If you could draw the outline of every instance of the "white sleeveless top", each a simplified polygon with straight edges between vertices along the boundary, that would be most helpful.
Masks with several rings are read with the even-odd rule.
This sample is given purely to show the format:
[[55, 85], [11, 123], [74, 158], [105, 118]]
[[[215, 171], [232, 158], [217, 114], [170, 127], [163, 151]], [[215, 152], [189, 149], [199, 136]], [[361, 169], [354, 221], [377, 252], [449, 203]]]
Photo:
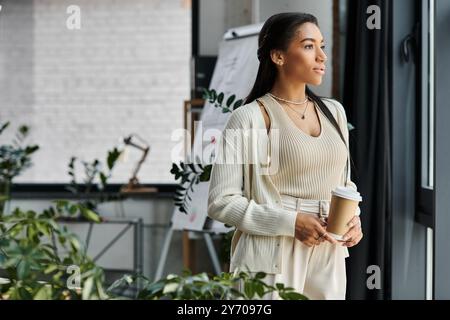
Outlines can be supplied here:
[[314, 102], [314, 106], [318, 113], [321, 125], [321, 133], [316, 137], [309, 135], [296, 126], [279, 102], [268, 94], [258, 99], [265, 105], [270, 118], [271, 123], [276, 122], [280, 131], [279, 166], [277, 172], [270, 177], [281, 194], [285, 194], [305, 199], [331, 200], [331, 192], [337, 185], [343, 185], [347, 158], [347, 149], [337, 130]]

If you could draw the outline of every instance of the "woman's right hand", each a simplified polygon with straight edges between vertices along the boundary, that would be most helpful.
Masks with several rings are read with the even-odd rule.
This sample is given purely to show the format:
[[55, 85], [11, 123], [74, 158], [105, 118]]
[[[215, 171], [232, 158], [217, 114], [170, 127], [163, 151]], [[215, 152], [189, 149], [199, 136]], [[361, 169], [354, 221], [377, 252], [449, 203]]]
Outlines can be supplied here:
[[299, 240], [309, 247], [317, 245], [326, 240], [333, 244], [337, 244], [337, 240], [333, 238], [326, 232], [325, 228], [327, 224], [319, 219], [317, 216], [305, 213], [298, 212], [297, 214], [295, 228], [295, 238]]

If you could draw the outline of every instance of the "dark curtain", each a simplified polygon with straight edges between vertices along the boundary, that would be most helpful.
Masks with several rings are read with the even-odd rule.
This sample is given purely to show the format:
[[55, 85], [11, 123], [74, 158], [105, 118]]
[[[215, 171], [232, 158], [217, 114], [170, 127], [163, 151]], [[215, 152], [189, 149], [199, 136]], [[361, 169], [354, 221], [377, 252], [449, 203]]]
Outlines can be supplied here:
[[[390, 299], [390, 245], [391, 197], [391, 157], [389, 91], [389, 63], [390, 1], [348, 0], [346, 52], [346, 61], [344, 77], [344, 94], [343, 101], [348, 117], [348, 121], [356, 128], [350, 131], [350, 140], [352, 160], [352, 178], [363, 198], [360, 209], [364, 237], [358, 245], [349, 249], [350, 255], [347, 259], [347, 299]], [[381, 29], [368, 30], [366, 23], [370, 14], [366, 12], [369, 5], [377, 5], [381, 10]], [[367, 280], [374, 271], [367, 273], [367, 268], [372, 265], [380, 266], [380, 289], [368, 289]]]

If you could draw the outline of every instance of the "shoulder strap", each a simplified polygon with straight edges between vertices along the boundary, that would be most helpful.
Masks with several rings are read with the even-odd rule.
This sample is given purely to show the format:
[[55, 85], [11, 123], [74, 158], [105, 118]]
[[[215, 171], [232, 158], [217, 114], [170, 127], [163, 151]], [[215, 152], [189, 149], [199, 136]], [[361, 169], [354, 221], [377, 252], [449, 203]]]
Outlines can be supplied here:
[[[332, 108], [328, 108], [334, 117], [335, 120], [339, 127], [343, 130], [349, 130], [345, 127], [346, 125], [344, 122], [344, 127], [341, 126], [338, 117], [337, 119], [338, 112], [341, 112], [340, 107], [336, 105], [333, 101], [333, 99], [324, 99], [321, 101], [325, 101], [325, 100], [330, 102], [329, 104], [333, 105], [333, 107]], [[344, 185], [347, 186], [347, 183], [350, 179], [350, 164], [351, 158], [350, 160], [350, 155], [349, 136], [347, 142], [344, 141], [346, 145], [347, 149], [347, 158], [346, 165], [345, 169], [346, 171], [344, 179]], [[344, 115], [340, 113], [340, 119], [344, 119]]]
[[262, 107], [263, 107], [265, 112], [266, 112], [267, 117], [268, 116], [269, 121], [268, 128], [266, 125], [266, 128], [268, 131], [271, 125], [271, 121], [269, 113], [266, 108], [266, 106], [262, 103], [263, 102], [259, 100], [261, 99], [256, 99], [257, 103]]
[[330, 108], [330, 111], [333, 115], [336, 121], [339, 123], [338, 119], [337, 118], [337, 112], [340, 112], [336, 109], [338, 109], [337, 107], [331, 99], [325, 99], [329, 101], [330, 101], [333, 106], [333, 108]]

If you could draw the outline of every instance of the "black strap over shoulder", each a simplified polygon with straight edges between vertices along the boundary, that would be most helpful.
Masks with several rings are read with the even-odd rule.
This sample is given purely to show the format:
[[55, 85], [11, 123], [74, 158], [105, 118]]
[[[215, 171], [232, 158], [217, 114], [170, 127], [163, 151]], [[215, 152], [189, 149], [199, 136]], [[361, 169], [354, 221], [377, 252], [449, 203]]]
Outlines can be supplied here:
[[269, 120], [269, 127], [265, 129], [267, 129], [269, 132], [269, 130], [271, 126], [271, 121], [269, 113], [268, 113], [266, 108], [263, 102], [258, 99], [256, 99], [257, 103], [264, 108], [265, 111], [268, 116]]
[[[344, 183], [345, 186], [347, 186], [347, 182], [349, 178], [350, 179], [349, 175], [350, 155], [349, 146], [345, 140], [341, 129], [335, 118], [331, 112], [325, 104], [321, 101], [323, 105], [325, 108], [322, 107], [320, 103], [318, 103], [319, 106], [323, 112], [334, 126], [337, 130], [342, 140], [346, 146], [348, 155], [346, 165], [346, 173]], [[326, 99], [329, 101], [333, 104], [336, 109], [336, 114], [340, 112], [338, 107], [333, 101], [333, 99]]]

